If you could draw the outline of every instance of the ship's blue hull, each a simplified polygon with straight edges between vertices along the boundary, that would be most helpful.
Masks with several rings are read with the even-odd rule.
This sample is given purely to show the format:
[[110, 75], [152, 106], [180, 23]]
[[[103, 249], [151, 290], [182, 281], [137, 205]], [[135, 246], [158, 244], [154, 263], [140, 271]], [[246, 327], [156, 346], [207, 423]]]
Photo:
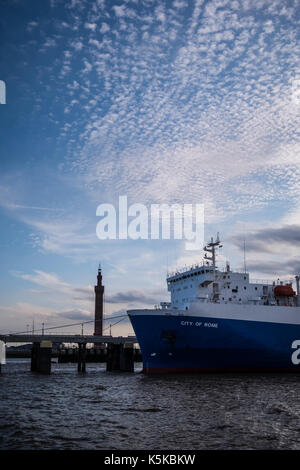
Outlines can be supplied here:
[[144, 372], [148, 373], [218, 371], [300, 371], [300, 325], [268, 322], [182, 316], [149, 314], [150, 315], [129, 315], [142, 352]]

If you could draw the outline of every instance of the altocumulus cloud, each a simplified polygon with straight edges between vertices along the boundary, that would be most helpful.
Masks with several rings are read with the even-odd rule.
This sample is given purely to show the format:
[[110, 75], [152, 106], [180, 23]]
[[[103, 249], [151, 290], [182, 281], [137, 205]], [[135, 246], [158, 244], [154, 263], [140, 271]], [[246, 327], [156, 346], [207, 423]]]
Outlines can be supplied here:
[[94, 319], [93, 315], [90, 311], [82, 309], [70, 309], [72, 310], [60, 311], [55, 313], [58, 319], [59, 318], [63, 317], [71, 320], [86, 321], [91, 321]]
[[128, 303], [130, 304], [135, 303], [144, 304], [148, 304], [152, 305], [159, 300], [160, 292], [154, 292], [147, 295], [144, 294], [143, 291], [135, 290], [131, 290], [133, 291], [119, 292], [109, 296], [105, 298], [105, 302], [113, 304], [118, 303]]
[[[300, 247], [300, 225], [286, 225], [279, 228], [269, 228], [261, 229], [251, 233], [247, 233], [246, 242], [247, 251], [266, 252], [272, 252], [272, 245], [276, 244], [287, 245], [291, 245], [295, 247]], [[237, 235], [231, 238], [235, 245], [242, 250], [244, 249], [244, 235]]]
[[282, 262], [274, 261], [251, 261], [247, 263], [247, 267], [255, 271], [265, 273], [274, 276], [274, 273], [277, 273], [281, 275], [287, 275], [293, 278], [295, 274], [300, 274], [300, 259], [286, 259]]

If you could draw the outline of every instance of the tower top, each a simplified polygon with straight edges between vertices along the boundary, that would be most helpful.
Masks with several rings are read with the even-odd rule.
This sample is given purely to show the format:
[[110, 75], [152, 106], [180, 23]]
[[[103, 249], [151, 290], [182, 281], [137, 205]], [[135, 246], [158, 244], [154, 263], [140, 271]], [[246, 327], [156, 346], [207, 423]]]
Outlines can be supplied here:
[[101, 264], [99, 263], [97, 278], [97, 286], [102, 286], [102, 279]]

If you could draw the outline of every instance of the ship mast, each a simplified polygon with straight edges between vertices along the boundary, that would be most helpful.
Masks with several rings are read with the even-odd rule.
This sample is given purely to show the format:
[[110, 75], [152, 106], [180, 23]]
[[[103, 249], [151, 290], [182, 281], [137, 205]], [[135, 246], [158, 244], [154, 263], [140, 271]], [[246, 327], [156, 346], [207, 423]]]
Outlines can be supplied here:
[[207, 256], [207, 255], [205, 252], [204, 258], [205, 260], [210, 261], [213, 263], [211, 265], [215, 271], [216, 267], [216, 247], [222, 248], [221, 247], [223, 246], [220, 244], [219, 233], [217, 233], [217, 236], [215, 242], [211, 236], [211, 241], [204, 247], [204, 251], [211, 253], [211, 256]]

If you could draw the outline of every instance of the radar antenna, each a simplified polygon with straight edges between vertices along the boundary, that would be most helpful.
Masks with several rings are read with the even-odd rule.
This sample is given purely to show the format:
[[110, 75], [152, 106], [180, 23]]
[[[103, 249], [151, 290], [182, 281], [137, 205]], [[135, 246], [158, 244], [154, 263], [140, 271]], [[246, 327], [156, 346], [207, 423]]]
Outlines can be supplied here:
[[216, 239], [214, 242], [213, 237], [211, 237], [211, 241], [205, 246], [204, 247], [204, 251], [211, 253], [211, 256], [207, 256], [206, 252], [203, 258], [207, 261], [211, 261], [212, 264], [211, 265], [215, 271], [216, 267], [216, 247], [222, 248], [220, 247], [222, 247], [219, 237], [219, 233], [218, 231]]

